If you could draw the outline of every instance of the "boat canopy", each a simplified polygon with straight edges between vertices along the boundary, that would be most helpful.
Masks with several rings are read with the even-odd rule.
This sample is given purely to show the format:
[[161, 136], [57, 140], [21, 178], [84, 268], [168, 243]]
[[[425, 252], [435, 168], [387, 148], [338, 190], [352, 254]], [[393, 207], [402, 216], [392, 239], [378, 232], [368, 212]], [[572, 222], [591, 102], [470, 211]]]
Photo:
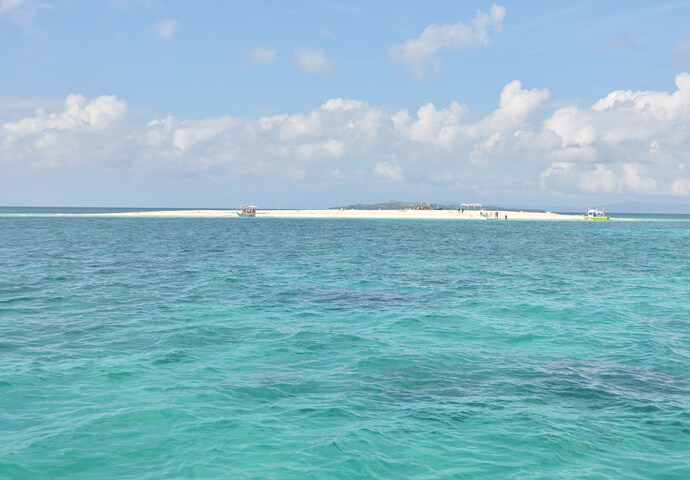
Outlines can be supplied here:
[[252, 216], [256, 214], [256, 206], [246, 204], [248, 205], [242, 205], [241, 210], [242, 213], [245, 214], [251, 214]]
[[478, 203], [461, 203], [460, 208], [469, 210], [472, 209], [481, 209], [482, 207], [482, 205]]

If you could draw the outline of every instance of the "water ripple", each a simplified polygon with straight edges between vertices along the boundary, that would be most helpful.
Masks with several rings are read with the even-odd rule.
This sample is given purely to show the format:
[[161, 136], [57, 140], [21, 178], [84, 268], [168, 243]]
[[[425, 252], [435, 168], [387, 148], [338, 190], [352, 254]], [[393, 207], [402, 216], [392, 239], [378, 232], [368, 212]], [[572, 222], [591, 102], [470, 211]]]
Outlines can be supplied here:
[[690, 268], [690, 222], [636, 222], [609, 224], [387, 221], [168, 219], [1, 217], [0, 226], [0, 479], [168, 478], [489, 478], [687, 478], [690, 443]]

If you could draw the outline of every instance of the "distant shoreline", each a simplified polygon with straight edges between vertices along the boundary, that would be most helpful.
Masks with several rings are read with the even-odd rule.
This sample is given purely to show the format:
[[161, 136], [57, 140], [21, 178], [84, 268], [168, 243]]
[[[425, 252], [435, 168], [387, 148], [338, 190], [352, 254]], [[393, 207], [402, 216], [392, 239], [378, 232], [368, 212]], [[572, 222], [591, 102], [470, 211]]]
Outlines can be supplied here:
[[[412, 209], [392, 210], [321, 209], [320, 209], [294, 209], [290, 210], [258, 210], [256, 218], [294, 218], [331, 219], [337, 218], [350, 219], [427, 219], [450, 220], [554, 220], [583, 220], [583, 214], [561, 214], [549, 212], [533, 212], [498, 210], [465, 210], [464, 212], [455, 210], [416, 210]], [[174, 210], [138, 211], [111, 213], [56, 213], [49, 216], [84, 217], [126, 217], [171, 218], [242, 218], [237, 215], [238, 210]]]
[[[135, 214], [139, 216], [151, 214], [157, 216], [180, 216], [187, 217], [191, 211], [194, 216], [212, 217], [234, 215], [238, 208], [190, 207], [75, 207], [53, 206], [0, 206], [0, 217], [11, 216], [71, 216], [75, 215], [88, 216], [96, 216], [114, 214]], [[618, 211], [606, 208], [607, 215], [617, 220], [628, 219], [656, 219], [660, 218], [686, 220], [690, 217], [690, 213], [641, 212]], [[266, 208], [259, 210], [261, 216], [274, 216], [274, 213], [279, 212], [276, 216], [284, 217], [287, 212], [332, 212], [341, 211], [340, 208], [329, 207], [318, 209], [291, 209]], [[521, 219], [525, 213], [548, 213], [543, 210], [531, 209], [526, 209], [519, 212], [513, 208], [503, 208], [487, 206], [484, 211], [498, 211], [508, 215], [519, 213]], [[346, 211], [360, 211], [373, 212], [374, 218], [381, 218], [377, 212], [390, 211], [395, 212], [407, 209], [402, 208], [390, 209], [351, 208], [341, 207]], [[576, 209], [568, 210], [561, 209], [552, 212], [559, 215], [581, 217], [585, 211]], [[440, 211], [449, 214], [456, 213], [457, 208], [442, 208], [434, 211]], [[294, 217], [299, 218], [305, 216], [301, 214]], [[327, 213], [327, 218], [334, 216]], [[362, 218], [359, 214], [355, 218]], [[422, 212], [431, 210], [421, 210]]]

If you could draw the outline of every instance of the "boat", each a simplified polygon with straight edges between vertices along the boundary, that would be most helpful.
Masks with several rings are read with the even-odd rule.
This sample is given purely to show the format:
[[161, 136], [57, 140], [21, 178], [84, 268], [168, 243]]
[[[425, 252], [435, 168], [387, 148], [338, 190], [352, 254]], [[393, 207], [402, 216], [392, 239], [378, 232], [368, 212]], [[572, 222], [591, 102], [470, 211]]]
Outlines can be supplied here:
[[457, 211], [464, 215], [464, 211], [467, 210], [469, 211], [474, 210], [483, 210], [482, 205], [478, 203], [461, 203], [461, 204], [457, 209]]
[[584, 220], [603, 221], [609, 221], [610, 219], [605, 213], [603, 209], [596, 209], [588, 208], [586, 213], [584, 216]]
[[252, 205], [242, 205], [241, 209], [242, 210], [237, 212], [237, 215], [241, 217], [255, 217], [257, 212], [256, 211], [256, 206]]

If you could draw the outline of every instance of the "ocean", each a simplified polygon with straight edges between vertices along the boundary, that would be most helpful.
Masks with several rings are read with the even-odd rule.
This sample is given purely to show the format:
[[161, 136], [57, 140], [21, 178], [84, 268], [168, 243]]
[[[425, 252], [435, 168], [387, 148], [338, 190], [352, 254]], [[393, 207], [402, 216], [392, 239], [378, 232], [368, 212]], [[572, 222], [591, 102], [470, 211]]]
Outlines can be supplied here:
[[688, 479], [690, 465], [690, 216], [663, 216], [624, 222], [529, 222], [414, 220], [52, 217], [54, 210], [4, 209], [0, 214], [0, 479], [400, 479]]

